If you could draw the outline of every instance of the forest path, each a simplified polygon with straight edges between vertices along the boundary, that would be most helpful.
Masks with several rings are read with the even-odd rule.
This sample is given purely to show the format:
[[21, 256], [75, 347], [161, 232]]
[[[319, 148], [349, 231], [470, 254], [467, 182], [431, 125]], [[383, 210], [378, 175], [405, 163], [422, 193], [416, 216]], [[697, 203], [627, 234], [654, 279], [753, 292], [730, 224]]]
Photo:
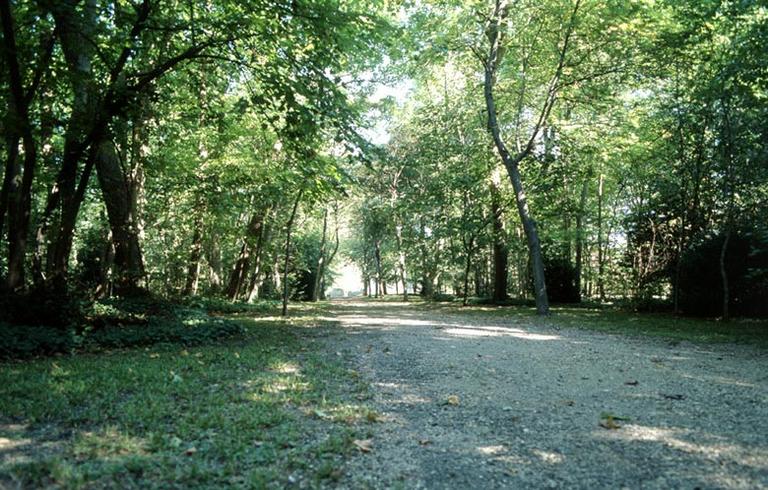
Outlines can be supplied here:
[[334, 301], [329, 318], [339, 322], [345, 334], [331, 337], [327, 348], [347, 354], [356, 370], [372, 384], [371, 406], [383, 417], [382, 423], [372, 424], [372, 449], [352, 459], [340, 484], [352, 488], [753, 488], [768, 487], [768, 376], [765, 352], [751, 346], [681, 343], [527, 324], [524, 317], [507, 318], [496, 312], [465, 313], [454, 308], [432, 308], [406, 303]]

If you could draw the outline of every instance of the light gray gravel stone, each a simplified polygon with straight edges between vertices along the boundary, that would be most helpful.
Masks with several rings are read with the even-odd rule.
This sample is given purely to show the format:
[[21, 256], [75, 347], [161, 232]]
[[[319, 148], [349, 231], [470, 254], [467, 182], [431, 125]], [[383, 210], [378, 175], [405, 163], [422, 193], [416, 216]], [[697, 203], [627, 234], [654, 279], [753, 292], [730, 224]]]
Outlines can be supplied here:
[[[328, 339], [328, 349], [347, 351], [350, 364], [372, 385], [372, 407], [385, 416], [385, 422], [372, 425], [374, 450], [351, 459], [338, 486], [350, 488], [745, 488], [768, 488], [768, 354], [759, 348], [739, 345], [701, 345], [520, 324], [520, 318], [426, 310], [406, 303], [339, 302], [331, 309], [343, 332]], [[599, 426], [603, 414], [611, 414], [619, 428], [607, 429]], [[449, 395], [459, 397], [457, 406], [448, 402]]]

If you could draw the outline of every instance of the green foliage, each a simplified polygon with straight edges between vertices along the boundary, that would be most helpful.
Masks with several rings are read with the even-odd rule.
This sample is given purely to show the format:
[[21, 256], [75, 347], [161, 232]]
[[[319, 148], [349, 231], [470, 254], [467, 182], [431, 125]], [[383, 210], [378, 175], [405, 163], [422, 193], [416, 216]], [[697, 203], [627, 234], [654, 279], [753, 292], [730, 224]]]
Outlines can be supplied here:
[[548, 258], [545, 262], [545, 268], [547, 291], [550, 300], [554, 303], [580, 303], [580, 296], [579, 289], [575, 282], [575, 269], [570, 261], [561, 257], [557, 258]]
[[[768, 242], [751, 233], [739, 232], [732, 232], [726, 249], [725, 266], [729, 287], [729, 308], [735, 316], [764, 317], [768, 316], [768, 305], [765, 300], [768, 295]], [[720, 268], [720, 260], [724, 239], [724, 235], [715, 235], [691, 246], [682, 258], [679, 287], [680, 309], [686, 314], [698, 316], [719, 316], [722, 311], [722, 280]]]
[[[126, 299], [114, 298], [97, 302], [70, 316], [70, 323], [66, 326], [52, 327], [45, 324], [31, 325], [0, 323], [0, 335], [4, 339], [0, 348], [0, 358], [22, 358], [60, 353], [70, 353], [81, 350], [96, 351], [107, 349], [127, 348], [160, 344], [175, 344], [191, 346], [214, 342], [226, 338], [241, 336], [244, 332], [241, 324], [225, 318], [211, 315], [209, 311], [221, 312], [222, 304], [209, 300], [202, 304], [190, 304], [182, 305], [147, 297]], [[255, 305], [232, 305], [231, 311], [254, 313], [271, 309], [273, 304]]]

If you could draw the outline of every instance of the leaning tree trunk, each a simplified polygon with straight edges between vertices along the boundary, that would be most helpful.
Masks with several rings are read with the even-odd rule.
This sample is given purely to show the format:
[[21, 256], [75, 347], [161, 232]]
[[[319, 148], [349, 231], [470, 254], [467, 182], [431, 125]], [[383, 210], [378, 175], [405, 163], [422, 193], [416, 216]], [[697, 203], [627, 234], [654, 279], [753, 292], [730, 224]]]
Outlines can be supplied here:
[[516, 203], [527, 241], [532, 268], [537, 312], [540, 316], [549, 314], [549, 303], [546, 288], [544, 265], [536, 223], [531, 215], [519, 170], [519, 164], [530, 155], [536, 144], [538, 135], [545, 124], [557, 99], [557, 95], [566, 62], [570, 40], [576, 24], [576, 17], [581, 5], [581, 0], [575, 1], [566, 27], [562, 44], [559, 49], [557, 65], [547, 87], [545, 99], [527, 143], [512, 157], [501, 135], [497, 115], [496, 104], [493, 92], [499, 65], [503, 57], [504, 47], [502, 42], [505, 34], [504, 23], [509, 11], [507, 2], [496, 0], [485, 31], [489, 44], [488, 56], [484, 61], [484, 96], [486, 104], [487, 126], [499, 154], [507, 170], [515, 193]]
[[543, 259], [536, 223], [531, 216], [519, 169], [520, 157], [512, 159], [501, 137], [496, 115], [495, 104], [492, 92], [492, 73], [486, 69], [485, 95], [488, 112], [488, 125], [499, 153], [507, 170], [514, 190], [518, 212], [526, 236], [531, 264], [534, 283], [534, 295], [536, 302], [537, 313], [541, 315], [549, 315], [549, 303], [546, 289]]

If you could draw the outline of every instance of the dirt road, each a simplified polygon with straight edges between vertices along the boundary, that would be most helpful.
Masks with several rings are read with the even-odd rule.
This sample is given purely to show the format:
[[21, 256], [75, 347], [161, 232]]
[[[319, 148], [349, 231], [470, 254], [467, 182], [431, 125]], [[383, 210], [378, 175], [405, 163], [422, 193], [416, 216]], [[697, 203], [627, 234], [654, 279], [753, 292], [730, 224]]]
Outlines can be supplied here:
[[454, 309], [431, 310], [405, 303], [345, 302], [335, 303], [329, 316], [343, 327], [342, 334], [330, 337], [328, 348], [343, 352], [356, 370], [370, 382], [373, 390], [372, 406], [383, 416], [384, 422], [372, 425], [372, 452], [357, 455], [345, 470], [342, 486], [362, 488], [756, 488], [768, 486], [768, 357], [764, 351], [748, 346], [694, 344], [525, 325], [525, 318], [460, 312]]

